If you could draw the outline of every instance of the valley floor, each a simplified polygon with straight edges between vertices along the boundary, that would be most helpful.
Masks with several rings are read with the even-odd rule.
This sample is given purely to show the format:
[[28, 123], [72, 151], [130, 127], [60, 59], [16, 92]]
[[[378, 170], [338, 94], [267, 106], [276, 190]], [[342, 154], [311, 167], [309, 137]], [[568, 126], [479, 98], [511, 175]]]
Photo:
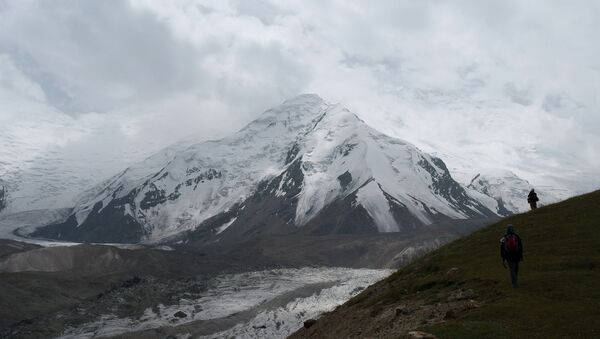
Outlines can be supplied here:
[[[1, 337], [28, 338], [83, 338], [124, 336], [128, 338], [163, 338], [169, 336], [204, 338], [229, 338], [233, 336], [269, 338], [283, 338], [299, 328], [305, 320], [318, 317], [321, 313], [330, 311], [375, 282], [391, 274], [393, 270], [314, 267], [272, 269], [213, 275], [207, 274], [189, 277], [142, 275], [123, 280], [126, 275], [109, 273], [115, 266], [105, 266], [106, 274], [99, 275], [76, 261], [77, 271], [65, 270], [59, 274], [52, 272], [0, 272], [0, 298], [8, 308], [3, 308], [3, 327], [0, 331]], [[83, 250], [94, 255], [108, 257], [107, 252], [113, 257], [140, 250], [122, 250], [104, 246], [90, 246], [83, 248], [76, 246], [65, 250]], [[37, 251], [55, 252], [63, 248], [56, 247], [51, 249], [34, 249], [17, 254], [21, 256]], [[25, 319], [10, 325], [11, 319]], [[57, 270], [66, 268], [55, 265], [50, 269]], [[19, 243], [10, 242], [9, 246], [16, 247]], [[129, 260], [139, 260], [130, 255]], [[38, 293], [41, 300], [35, 300]]]
[[[485, 224], [483, 219], [436, 226], [416, 233], [336, 236], [269, 236], [235, 245], [198, 247], [194, 244], [169, 246], [139, 245], [65, 244], [28, 239], [29, 243], [0, 239], [0, 301], [4, 307], [0, 311], [0, 337], [29, 338], [85, 338], [89, 337], [164, 338], [168, 336], [218, 338], [243, 337], [282, 338], [301, 327], [305, 320], [319, 317], [321, 313], [330, 311], [367, 287], [393, 273], [389, 268], [397, 268], [457, 237]], [[0, 225], [13, 229], [31, 229], [36, 215], [20, 215], [3, 219]]]

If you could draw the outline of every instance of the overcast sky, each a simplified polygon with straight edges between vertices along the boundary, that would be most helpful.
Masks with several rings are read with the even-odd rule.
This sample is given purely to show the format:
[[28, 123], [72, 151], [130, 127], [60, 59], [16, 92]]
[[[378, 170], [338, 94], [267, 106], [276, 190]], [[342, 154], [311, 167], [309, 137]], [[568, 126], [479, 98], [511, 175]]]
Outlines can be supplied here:
[[568, 185], [579, 191], [597, 187], [600, 159], [600, 1], [329, 1], [325, 0], [259, 1], [255, 0], [219, 1], [60, 1], [0, 0], [0, 174], [6, 179], [18, 165], [22, 173], [39, 159], [65, 158], [86, 173], [77, 180], [109, 176], [127, 164], [189, 135], [199, 140], [224, 136], [238, 129], [266, 109], [300, 93], [317, 93], [328, 101], [343, 103], [377, 129], [414, 143], [425, 150], [439, 154], [453, 167], [473, 171], [486, 167], [509, 168], [535, 183]]

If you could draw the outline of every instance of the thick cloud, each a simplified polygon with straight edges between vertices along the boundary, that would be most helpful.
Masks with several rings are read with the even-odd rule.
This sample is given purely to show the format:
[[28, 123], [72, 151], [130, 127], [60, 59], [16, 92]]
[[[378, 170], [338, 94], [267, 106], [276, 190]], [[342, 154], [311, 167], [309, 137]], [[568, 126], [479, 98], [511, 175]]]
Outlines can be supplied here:
[[[600, 45], [595, 42], [600, 31], [600, 4], [587, 1], [561, 2], [523, 1], [383, 1], [373, 2], [325, 0], [321, 1], [191, 1], [116, 0], [102, 1], [56, 1], [0, 0], [0, 97], [1, 145], [7, 151], [1, 152], [2, 175], [16, 163], [52, 152], [76, 161], [78, 152], [97, 154], [97, 161], [111, 163], [101, 172], [102, 176], [188, 135], [199, 141], [231, 133], [267, 108], [302, 92], [315, 92], [329, 100], [344, 103], [376, 128], [415, 143], [426, 150], [439, 153], [465, 178], [481, 167], [501, 167], [513, 170], [536, 183], [568, 185], [579, 191], [597, 187], [599, 181], [592, 175], [600, 170], [600, 101]], [[123, 158], [112, 155], [116, 145], [128, 145], [120, 148]]]
[[49, 102], [63, 110], [75, 113], [110, 110], [140, 100], [156, 96], [166, 96], [186, 89], [193, 85], [195, 78], [194, 48], [173, 39], [169, 29], [157, 21], [152, 14], [142, 11], [134, 11], [125, 1], [73, 1], [39, 2], [18, 1], [10, 2], [2, 15], [2, 28], [0, 35], [6, 52], [13, 54], [21, 69], [34, 78], [46, 77], [41, 82], [48, 95]]

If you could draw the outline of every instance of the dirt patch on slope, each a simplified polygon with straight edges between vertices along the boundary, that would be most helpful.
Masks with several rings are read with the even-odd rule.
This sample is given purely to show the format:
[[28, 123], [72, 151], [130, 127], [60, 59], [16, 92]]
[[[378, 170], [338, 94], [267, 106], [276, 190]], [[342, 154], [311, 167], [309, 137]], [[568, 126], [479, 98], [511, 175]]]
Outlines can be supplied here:
[[[398, 301], [385, 307], [381, 312], [375, 312], [371, 309], [354, 307], [351, 301], [339, 307], [333, 312], [323, 315], [327, 318], [326, 322], [318, 320], [308, 328], [303, 328], [290, 336], [291, 339], [308, 338], [436, 338], [432, 334], [416, 330], [426, 325], [439, 324], [451, 319], [455, 319], [459, 315], [482, 306], [483, 302], [477, 300], [476, 293], [471, 290], [465, 291], [459, 289], [448, 294], [438, 296], [441, 301], [433, 302], [424, 298], [420, 298], [419, 294]], [[377, 293], [377, 291], [368, 291], [368, 293]]]

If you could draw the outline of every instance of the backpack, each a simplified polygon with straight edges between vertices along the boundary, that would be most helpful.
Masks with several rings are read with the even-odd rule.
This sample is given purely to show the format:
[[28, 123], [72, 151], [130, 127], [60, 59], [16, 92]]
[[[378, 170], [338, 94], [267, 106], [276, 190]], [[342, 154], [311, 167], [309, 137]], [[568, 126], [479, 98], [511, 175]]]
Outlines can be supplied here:
[[504, 248], [506, 253], [516, 253], [518, 250], [518, 237], [514, 234], [508, 234], [505, 238]]

